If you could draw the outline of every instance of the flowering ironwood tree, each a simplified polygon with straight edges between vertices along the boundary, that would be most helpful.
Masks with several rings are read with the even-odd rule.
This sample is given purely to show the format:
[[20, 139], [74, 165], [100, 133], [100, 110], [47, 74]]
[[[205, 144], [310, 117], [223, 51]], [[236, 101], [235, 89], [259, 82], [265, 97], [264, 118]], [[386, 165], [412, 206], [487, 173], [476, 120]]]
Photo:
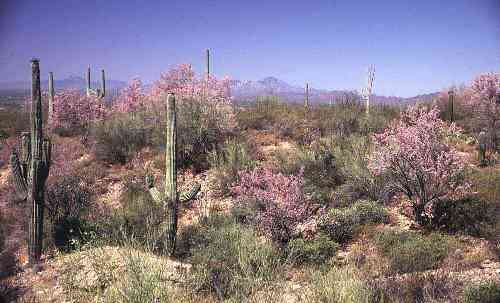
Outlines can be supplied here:
[[176, 95], [176, 99], [178, 103], [177, 112], [177, 126], [179, 135], [178, 140], [179, 147], [178, 151], [181, 162], [190, 163], [197, 163], [197, 157], [204, 155], [209, 151], [213, 149], [215, 145], [223, 141], [236, 128], [236, 120], [232, 105], [232, 101], [228, 77], [220, 80], [212, 76], [197, 77], [190, 65], [183, 64], [172, 68], [163, 74], [160, 79], [154, 83], [151, 93], [148, 97], [148, 109], [153, 115], [156, 125], [160, 125], [166, 120], [162, 118], [165, 114], [164, 97], [167, 93], [172, 92]]
[[84, 95], [77, 90], [64, 90], [54, 96], [54, 100], [52, 118], [52, 125], [49, 126], [53, 129], [58, 129], [69, 135], [81, 133], [87, 130], [91, 122], [102, 120], [106, 115], [106, 108], [103, 100], [96, 97]]
[[137, 77], [132, 79], [124, 89], [120, 93], [113, 108], [115, 112], [126, 113], [135, 112], [144, 108], [145, 104], [145, 99], [146, 97], [143, 91], [142, 81]]
[[260, 229], [275, 241], [281, 244], [288, 242], [297, 231], [297, 228], [309, 218], [312, 213], [311, 203], [305, 195], [303, 190], [304, 182], [302, 170], [298, 175], [284, 175], [280, 173], [274, 173], [270, 168], [256, 168], [253, 170], [240, 172], [240, 181], [232, 187], [232, 191], [236, 196], [238, 201], [244, 205], [258, 209], [255, 221]]
[[411, 201], [414, 212], [415, 219], [419, 224], [424, 225], [428, 223], [432, 216], [432, 211], [434, 204], [446, 198], [453, 198], [463, 195], [469, 187], [464, 177], [464, 173], [466, 165], [465, 159], [447, 142], [449, 137], [457, 135], [460, 131], [454, 124], [448, 125], [439, 119], [439, 112], [436, 107], [428, 111], [422, 108], [411, 107], [403, 114], [401, 119], [395, 122], [382, 133], [373, 135], [372, 139], [374, 148], [369, 158], [368, 168], [376, 175], [384, 173], [390, 178], [390, 185], [396, 190], [407, 195]]
[[497, 93], [500, 88], [500, 73], [487, 73], [477, 76], [472, 83], [470, 89], [470, 98], [468, 98], [468, 104], [474, 113], [477, 120], [477, 126], [488, 134], [488, 148], [493, 151], [497, 151], [500, 146], [498, 141], [500, 136], [500, 104], [497, 100]]

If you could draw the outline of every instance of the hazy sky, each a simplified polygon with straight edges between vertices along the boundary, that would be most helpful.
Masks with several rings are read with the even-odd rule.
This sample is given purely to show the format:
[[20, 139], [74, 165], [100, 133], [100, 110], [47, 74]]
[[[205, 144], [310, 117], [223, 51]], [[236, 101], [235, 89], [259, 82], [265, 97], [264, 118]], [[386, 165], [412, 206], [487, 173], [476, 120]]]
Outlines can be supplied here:
[[363, 83], [367, 64], [374, 64], [376, 68], [374, 90], [376, 94], [407, 96], [436, 91], [454, 84], [467, 83], [477, 73], [489, 71], [500, 71], [500, 0], [381, 0], [315, 1], [309, 0], [268, 1], [145, 0], [0, 0], [0, 81], [30, 80], [29, 58], [40, 57], [43, 76], [52, 70], [59, 79], [74, 75], [82, 75], [88, 63], [94, 67], [94, 77], [98, 76], [97, 68], [105, 68], [110, 79], [126, 80], [138, 75], [147, 83], [158, 78], [160, 73], [173, 64], [191, 63], [197, 72], [203, 70], [204, 48], [212, 48], [213, 70], [217, 76], [227, 75], [235, 79], [254, 80], [269, 76], [274, 76], [298, 86], [308, 81], [312, 87], [334, 89], [359, 89]]

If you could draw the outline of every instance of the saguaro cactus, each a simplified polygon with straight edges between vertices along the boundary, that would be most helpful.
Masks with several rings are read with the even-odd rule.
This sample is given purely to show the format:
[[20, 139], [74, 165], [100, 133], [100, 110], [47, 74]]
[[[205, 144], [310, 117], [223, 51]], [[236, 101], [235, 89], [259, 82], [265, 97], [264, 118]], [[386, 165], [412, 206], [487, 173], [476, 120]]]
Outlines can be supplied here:
[[304, 107], [307, 109], [309, 106], [309, 87], [308, 83], [306, 83], [305, 94], [305, 100]]
[[206, 75], [209, 76], [210, 76], [210, 51], [207, 47], [206, 52]]
[[175, 98], [173, 94], [168, 94], [166, 107], [167, 113], [166, 117], [167, 121], [166, 130], [166, 160], [165, 183], [165, 189], [163, 195], [158, 189], [154, 187], [154, 182], [151, 176], [146, 176], [146, 182], [153, 200], [158, 203], [163, 203], [167, 213], [166, 218], [166, 234], [165, 247], [168, 254], [172, 256], [175, 252], [175, 248], [177, 228], [177, 218], [178, 202], [186, 202], [194, 198], [200, 189], [200, 184], [195, 184], [188, 192], [182, 193], [178, 193], [176, 179], [177, 175], [176, 166], [176, 150], [177, 146], [176, 135], [176, 115]]
[[450, 120], [450, 122], [453, 122], [454, 120], [454, 91], [450, 89], [448, 93], [449, 101]]
[[48, 121], [48, 125], [52, 125], [53, 114], [53, 110], [54, 94], [55, 94], [54, 90], [53, 77], [53, 73], [51, 72], [49, 72], [48, 91]]
[[95, 90], [91, 89], [91, 82], [90, 73], [91, 75], [90, 65], [87, 70], [86, 79], [86, 92], [87, 96], [95, 96], [99, 98], [103, 98], [105, 95], [106, 88], [105, 87], [105, 72], [103, 68], [101, 71], [101, 89], [97, 89]]
[[43, 136], [41, 91], [40, 90], [40, 75], [39, 62], [36, 58], [31, 61], [32, 71], [32, 93], [31, 116], [31, 134], [23, 133], [21, 139], [21, 160], [14, 149], [11, 157], [11, 166], [15, 187], [19, 198], [30, 203], [29, 207], [30, 213], [28, 245], [28, 255], [30, 264], [37, 263], [40, 259], [42, 250], [43, 228], [44, 192], [45, 183], [48, 177], [51, 161], [51, 143], [49, 139], [44, 139]]

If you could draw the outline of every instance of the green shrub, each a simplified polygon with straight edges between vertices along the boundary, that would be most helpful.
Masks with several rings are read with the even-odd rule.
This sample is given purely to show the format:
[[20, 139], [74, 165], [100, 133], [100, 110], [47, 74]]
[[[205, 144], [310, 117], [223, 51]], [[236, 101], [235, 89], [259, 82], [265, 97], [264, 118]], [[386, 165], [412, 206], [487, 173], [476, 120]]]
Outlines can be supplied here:
[[376, 235], [375, 239], [376, 243], [382, 254], [388, 259], [390, 272], [397, 273], [408, 273], [432, 269], [436, 269], [444, 258], [447, 256], [451, 248], [451, 241], [445, 236], [435, 233], [425, 237], [417, 233], [408, 231], [398, 231], [390, 229], [386, 229]]
[[464, 289], [463, 298], [463, 303], [493, 303], [500, 302], [500, 283], [493, 281], [486, 281], [477, 284], [469, 285]]
[[113, 240], [121, 240], [123, 237], [128, 238], [132, 237], [138, 242], [143, 244], [152, 245], [157, 248], [161, 248], [161, 234], [158, 228], [164, 217], [164, 211], [162, 205], [158, 205], [151, 197], [149, 193], [141, 183], [133, 180], [130, 180], [125, 183], [125, 190], [120, 197], [120, 207], [116, 210], [107, 227], [109, 235]]
[[304, 263], [308, 263], [319, 264], [323, 263], [335, 255], [339, 247], [339, 246], [336, 242], [332, 241], [325, 235], [320, 235], [317, 239], [305, 240], [300, 238], [291, 240], [288, 244], [287, 250], [288, 252], [288, 259], [293, 263], [299, 265]]
[[237, 224], [232, 220], [226, 217], [214, 216], [198, 228], [202, 235], [194, 246], [191, 259], [193, 265], [191, 282], [195, 290], [207, 290], [215, 293], [220, 297], [241, 300], [271, 282], [279, 270], [279, 263], [280, 256], [274, 247], [263, 238], [259, 238], [252, 229]]
[[45, 206], [49, 227], [50, 238], [48, 240], [60, 249], [72, 249], [72, 240], [81, 240], [83, 231], [88, 227], [86, 216], [91, 206], [93, 195], [92, 191], [80, 176], [67, 175], [59, 177], [50, 183], [47, 189], [47, 196]]
[[299, 146], [295, 152], [282, 152], [276, 154], [276, 166], [281, 172], [288, 175], [292, 174], [297, 175], [302, 169], [304, 177], [306, 191], [312, 194], [314, 199], [319, 202], [326, 203], [331, 192], [331, 190], [343, 182], [343, 178], [333, 155], [324, 145], [318, 144], [313, 144], [312, 146], [306, 147]]
[[325, 271], [314, 272], [312, 276], [312, 282], [309, 290], [306, 296], [306, 302], [316, 303], [347, 303], [370, 302], [370, 298], [372, 297], [371, 290], [361, 278], [361, 274], [355, 269], [351, 267], [338, 268], [336, 267], [332, 267]]
[[93, 128], [93, 134], [95, 141], [95, 146], [94, 146], [96, 158], [101, 161], [112, 163], [117, 163], [124, 164], [135, 156], [140, 150], [151, 142], [151, 130], [145, 124], [143, 116], [139, 113], [135, 115], [129, 114], [117, 115], [98, 124]]
[[390, 277], [383, 279], [373, 279], [366, 281], [372, 291], [372, 297], [368, 302], [379, 303], [394, 303], [417, 302], [455, 302], [457, 288], [457, 284], [447, 271], [439, 271], [432, 274], [415, 273], [411, 273], [401, 277]]
[[339, 209], [333, 208], [324, 216], [320, 220], [319, 228], [329, 236], [333, 240], [339, 243], [344, 243], [350, 240], [361, 225], [383, 223], [388, 221], [388, 214], [384, 207], [380, 205], [376, 202], [370, 201], [359, 200], [350, 207], [342, 208]]
[[432, 225], [434, 228], [444, 230], [451, 233], [461, 232], [462, 233], [474, 236], [484, 236], [492, 233], [492, 226], [496, 223], [495, 215], [496, 213], [495, 204], [481, 200], [476, 196], [469, 196], [455, 201], [447, 200], [441, 201], [435, 204], [433, 211]]
[[251, 158], [249, 147], [245, 142], [239, 142], [235, 140], [227, 140], [220, 150], [209, 152], [209, 162], [214, 174], [213, 185], [215, 190], [221, 195], [229, 195], [231, 185], [238, 180], [238, 175], [239, 171], [247, 169], [253, 169], [256, 165], [256, 161]]

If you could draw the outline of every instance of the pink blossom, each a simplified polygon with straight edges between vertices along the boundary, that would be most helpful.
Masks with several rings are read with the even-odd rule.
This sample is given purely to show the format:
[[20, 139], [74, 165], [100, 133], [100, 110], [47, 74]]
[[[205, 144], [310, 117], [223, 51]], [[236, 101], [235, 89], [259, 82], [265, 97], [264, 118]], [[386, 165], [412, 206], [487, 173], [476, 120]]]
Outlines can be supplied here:
[[249, 206], [257, 206], [259, 209], [256, 220], [257, 224], [265, 233], [276, 241], [283, 243], [288, 241], [297, 230], [298, 226], [306, 221], [311, 214], [311, 204], [304, 194], [303, 188], [304, 182], [302, 171], [296, 176], [293, 175], [289, 176], [273, 172], [268, 168], [257, 168], [251, 171], [240, 172], [240, 179], [239, 183], [233, 186], [232, 191], [236, 196], [238, 201], [243, 204]]
[[373, 135], [372, 139], [374, 148], [369, 158], [368, 168], [376, 175], [385, 174], [391, 179], [391, 185], [397, 190], [407, 195], [413, 202], [416, 219], [421, 223], [422, 217], [432, 209], [432, 204], [441, 199], [461, 196], [471, 187], [464, 179], [464, 171], [466, 167], [465, 158], [455, 149], [447, 143], [448, 137], [457, 135], [460, 130], [453, 124], [449, 126], [438, 118], [439, 112], [436, 107], [427, 112], [424, 108], [411, 107], [405, 112], [400, 120], [395, 122], [382, 133]]

